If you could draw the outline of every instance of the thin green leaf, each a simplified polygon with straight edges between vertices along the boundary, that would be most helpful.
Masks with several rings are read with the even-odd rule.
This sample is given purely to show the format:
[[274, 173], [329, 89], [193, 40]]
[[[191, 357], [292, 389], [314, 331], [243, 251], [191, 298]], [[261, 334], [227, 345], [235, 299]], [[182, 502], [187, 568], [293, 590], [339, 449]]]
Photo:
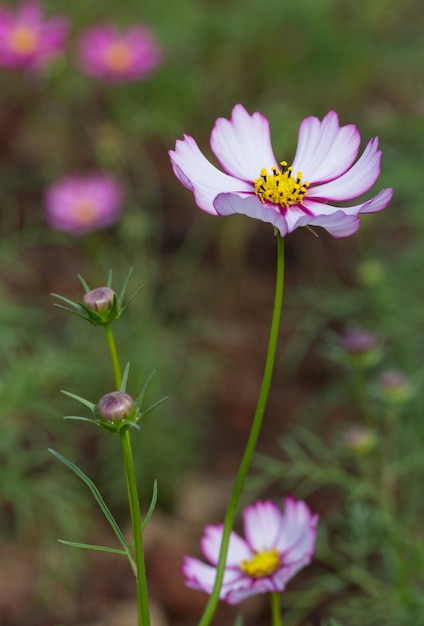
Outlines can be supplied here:
[[126, 304], [122, 307], [121, 313], [125, 312], [128, 307], [130, 304], [135, 298], [143, 289], [144, 288], [144, 284], [142, 284], [132, 295], [128, 300]]
[[73, 463], [54, 450], [50, 448], [48, 450], [60, 461], [70, 469], [87, 485], [112, 528], [118, 540], [127, 554], [128, 547], [125, 539], [117, 523], [102, 497], [98, 489], [88, 476]]
[[157, 487], [157, 481], [156, 479], [154, 480], [152, 497], [148, 512], [147, 513], [143, 521], [142, 526], [143, 533], [155, 509], [157, 501], [157, 496], [158, 492]]
[[89, 544], [58, 539], [58, 542], [62, 543], [62, 544], [77, 548], [86, 549], [111, 553], [120, 554], [125, 556], [129, 556], [129, 551], [117, 549], [104, 546]]
[[108, 273], [107, 282], [106, 284], [108, 288], [110, 288], [112, 287], [113, 277], [113, 273], [112, 269], [109, 269]]
[[72, 393], [65, 390], [61, 390], [61, 393], [76, 400], [87, 407], [94, 413], [95, 411], [96, 405], [93, 403], [77, 395]]
[[122, 377], [122, 381], [121, 383], [120, 390], [121, 392], [125, 392], [129, 374], [130, 364], [131, 363], [127, 363], [124, 370]]
[[138, 396], [135, 401], [136, 406], [141, 406], [142, 403], [144, 398], [145, 393], [152, 379], [156, 372], [156, 370], [153, 370], [146, 381], [142, 390]]
[[87, 422], [94, 423], [92, 424], [98, 425], [96, 421], [92, 419], [79, 416], [64, 416], [63, 419], [70, 420]]
[[121, 308], [123, 302], [128, 285], [133, 271], [133, 267], [132, 266], [129, 270], [120, 293], [118, 297], [118, 301]]
[[90, 290], [90, 288], [85, 280], [82, 276], [78, 274], [77, 276], [81, 283], [86, 293], [88, 293]]
[[169, 398], [166, 396], [159, 400], [148, 408], [146, 411], [142, 412], [142, 415], [143, 417], [149, 413], [158, 406], [164, 402]]

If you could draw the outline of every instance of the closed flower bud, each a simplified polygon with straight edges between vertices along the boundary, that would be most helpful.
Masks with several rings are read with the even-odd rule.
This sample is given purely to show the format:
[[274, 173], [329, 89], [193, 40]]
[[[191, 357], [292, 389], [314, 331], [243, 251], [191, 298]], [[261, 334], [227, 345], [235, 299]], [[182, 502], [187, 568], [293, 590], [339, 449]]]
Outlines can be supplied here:
[[123, 421], [131, 421], [136, 415], [136, 410], [133, 398], [124, 392], [116, 391], [104, 395], [99, 401], [97, 407], [97, 413], [100, 420], [113, 423]]
[[374, 431], [365, 427], [357, 426], [358, 427], [353, 427], [346, 431], [344, 435], [344, 445], [350, 452], [356, 455], [361, 455], [370, 453], [377, 447], [377, 437]]
[[382, 374], [379, 381], [379, 392], [382, 399], [390, 403], [402, 403], [410, 399], [413, 394], [413, 389], [410, 382], [404, 373], [398, 370], [389, 370]]
[[83, 304], [88, 308], [93, 311], [101, 314], [103, 313], [107, 313], [113, 308], [114, 302], [116, 295], [114, 291], [108, 287], [101, 287], [90, 291], [85, 294], [83, 298]]
[[360, 328], [354, 328], [345, 331], [342, 336], [342, 346], [351, 363], [359, 367], [369, 367], [374, 365], [379, 361], [381, 354], [375, 336], [368, 330]]

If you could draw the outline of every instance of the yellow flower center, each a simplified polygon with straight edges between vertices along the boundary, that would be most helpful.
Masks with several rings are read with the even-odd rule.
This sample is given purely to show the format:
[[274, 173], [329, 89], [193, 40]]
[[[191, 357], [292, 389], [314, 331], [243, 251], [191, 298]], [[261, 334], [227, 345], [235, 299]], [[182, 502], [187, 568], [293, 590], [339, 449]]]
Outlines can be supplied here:
[[271, 202], [286, 208], [293, 204], [302, 203], [308, 187], [310, 183], [302, 181], [302, 172], [298, 172], [296, 179], [293, 175], [293, 167], [288, 167], [286, 161], [281, 161], [281, 170], [274, 166], [271, 169], [273, 174], [269, 174], [266, 168], [262, 168], [260, 172], [260, 177], [254, 180], [255, 190], [255, 194], [258, 195], [262, 202]]
[[39, 42], [38, 34], [32, 29], [26, 26], [16, 26], [11, 32], [9, 38], [10, 45], [13, 51], [19, 54], [30, 54], [36, 50]]
[[106, 52], [105, 56], [105, 60], [108, 67], [111, 70], [118, 73], [127, 70], [130, 65], [132, 58], [132, 53], [128, 45], [122, 42], [117, 42], [110, 45]]
[[87, 199], [80, 199], [75, 203], [74, 210], [74, 214], [76, 218], [80, 224], [90, 224], [96, 218], [98, 213], [96, 205], [91, 200]]
[[264, 551], [256, 553], [250, 561], [243, 560], [240, 566], [240, 569], [249, 576], [254, 578], [258, 578], [270, 575], [272, 573], [280, 566], [280, 561], [278, 552], [276, 548], [274, 548], [270, 551]]

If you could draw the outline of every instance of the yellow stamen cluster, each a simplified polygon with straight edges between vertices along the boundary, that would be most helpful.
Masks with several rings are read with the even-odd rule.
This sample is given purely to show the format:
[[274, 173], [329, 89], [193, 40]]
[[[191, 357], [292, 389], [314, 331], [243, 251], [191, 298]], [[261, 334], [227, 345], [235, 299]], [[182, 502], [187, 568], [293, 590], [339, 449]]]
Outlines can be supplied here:
[[132, 58], [132, 53], [128, 45], [122, 42], [117, 42], [110, 45], [106, 52], [105, 56], [105, 60], [107, 65], [112, 71], [121, 72], [127, 70], [130, 65]]
[[274, 548], [270, 551], [264, 551], [256, 553], [250, 561], [243, 560], [240, 566], [240, 569], [249, 576], [254, 578], [258, 578], [270, 575], [272, 573], [280, 566], [280, 561], [278, 552], [276, 548]]
[[298, 172], [296, 178], [292, 176], [293, 171], [293, 167], [288, 167], [286, 161], [282, 161], [280, 170], [274, 166], [271, 169], [272, 173], [271, 176], [266, 168], [262, 168], [260, 172], [260, 178], [254, 180], [255, 190], [255, 194], [258, 195], [262, 202], [269, 202], [280, 205], [285, 208], [297, 203], [302, 203], [305, 194], [310, 183], [302, 181], [302, 172]]
[[11, 32], [9, 38], [10, 45], [14, 52], [21, 54], [29, 54], [35, 51], [37, 48], [39, 41], [37, 33], [32, 29], [26, 26], [16, 26]]

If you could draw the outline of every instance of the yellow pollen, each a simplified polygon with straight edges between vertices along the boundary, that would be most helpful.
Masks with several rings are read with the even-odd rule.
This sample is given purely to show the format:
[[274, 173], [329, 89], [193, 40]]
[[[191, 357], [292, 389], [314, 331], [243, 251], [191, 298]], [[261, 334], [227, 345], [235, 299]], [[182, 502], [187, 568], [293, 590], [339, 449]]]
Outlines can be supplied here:
[[89, 224], [96, 218], [98, 213], [96, 205], [91, 200], [87, 199], [79, 199], [75, 204], [74, 208], [74, 212], [75, 216], [80, 224]]
[[30, 54], [36, 50], [39, 42], [38, 34], [32, 29], [26, 26], [17, 26], [10, 32], [9, 39], [10, 45], [13, 51], [19, 54]]
[[254, 578], [258, 578], [270, 575], [280, 566], [280, 561], [277, 549], [275, 547], [270, 551], [264, 551], [256, 553], [250, 561], [243, 560], [240, 566], [240, 569], [249, 576]]
[[268, 202], [279, 205], [286, 208], [293, 204], [302, 203], [308, 187], [310, 183], [302, 181], [302, 172], [298, 172], [296, 177], [293, 176], [293, 167], [288, 167], [286, 161], [280, 162], [281, 170], [274, 166], [271, 168], [272, 174], [269, 174], [266, 168], [262, 168], [260, 172], [260, 177], [254, 180], [255, 192], [259, 197], [263, 203]]
[[132, 58], [132, 53], [128, 45], [122, 42], [118, 42], [110, 45], [105, 54], [105, 60], [108, 67], [113, 71], [118, 72], [122, 72], [128, 69], [130, 65]]

